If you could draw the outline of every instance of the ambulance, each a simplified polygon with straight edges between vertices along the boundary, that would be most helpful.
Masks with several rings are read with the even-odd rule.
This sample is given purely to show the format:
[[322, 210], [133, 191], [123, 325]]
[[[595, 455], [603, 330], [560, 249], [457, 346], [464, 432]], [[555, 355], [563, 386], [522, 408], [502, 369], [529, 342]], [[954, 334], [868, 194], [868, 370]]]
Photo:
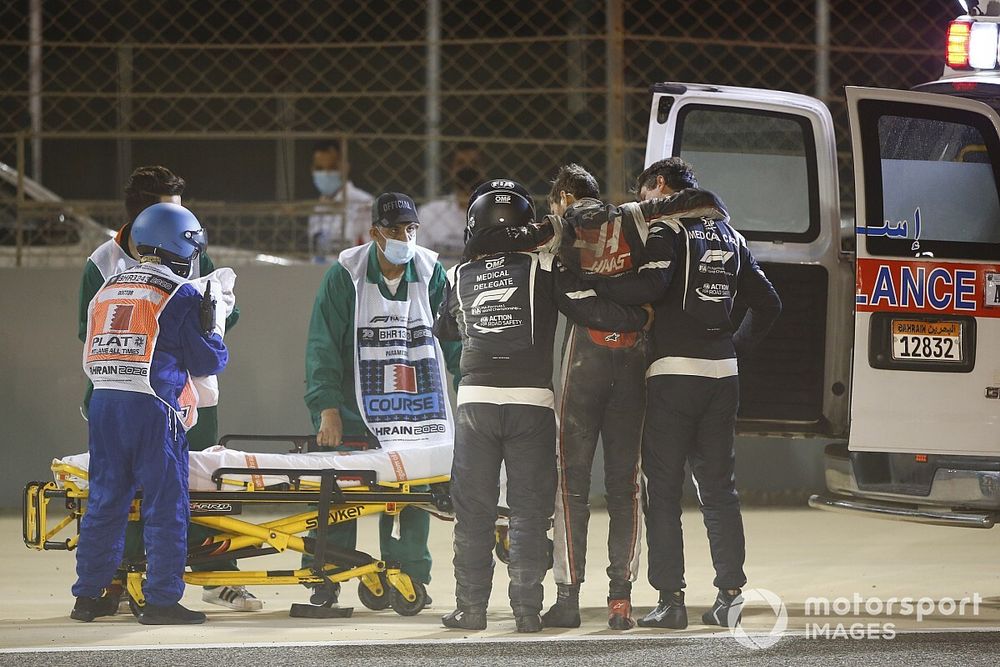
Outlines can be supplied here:
[[1000, 519], [1000, 119], [999, 16], [980, 16], [974, 7], [948, 26], [945, 71], [940, 79], [909, 91], [846, 87], [854, 172], [855, 211], [842, 210], [834, 123], [827, 105], [813, 97], [777, 91], [687, 83], [654, 84], [644, 164], [675, 155], [693, 164], [702, 185], [720, 195], [782, 299], [784, 311], [768, 339], [752, 357], [740, 360], [741, 398], [739, 432], [830, 438], [823, 457], [828, 494], [811, 497], [811, 507], [941, 525], [988, 528]]

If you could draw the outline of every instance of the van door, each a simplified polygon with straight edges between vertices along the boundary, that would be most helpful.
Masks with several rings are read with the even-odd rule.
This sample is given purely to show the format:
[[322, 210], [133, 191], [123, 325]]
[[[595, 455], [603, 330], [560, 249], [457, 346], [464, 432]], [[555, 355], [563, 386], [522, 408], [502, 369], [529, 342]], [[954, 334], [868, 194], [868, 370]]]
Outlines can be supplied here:
[[915, 454], [1000, 455], [1000, 221], [1000, 118], [992, 108], [978, 101], [937, 94], [848, 87], [847, 92], [857, 188], [857, 262], [855, 344], [850, 450]]
[[826, 106], [816, 99], [796, 94], [746, 88], [667, 83], [654, 85], [645, 159], [646, 166], [664, 157], [679, 156], [692, 164], [701, 185], [717, 193], [727, 203], [734, 227], [748, 239], [751, 249], [782, 298], [783, 312], [771, 333], [750, 358], [740, 360], [741, 400], [738, 429], [743, 433], [842, 435], [847, 430], [853, 269], [841, 246], [850, 228], [841, 229], [836, 151], [832, 119]]

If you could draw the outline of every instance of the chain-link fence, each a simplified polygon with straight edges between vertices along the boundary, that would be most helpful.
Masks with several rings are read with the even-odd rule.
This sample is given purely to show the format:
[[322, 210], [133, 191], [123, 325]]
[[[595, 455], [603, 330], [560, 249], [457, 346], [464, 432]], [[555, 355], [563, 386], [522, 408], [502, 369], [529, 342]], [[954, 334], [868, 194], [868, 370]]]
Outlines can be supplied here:
[[[781, 89], [818, 96], [830, 105], [838, 126], [843, 163], [848, 170], [844, 84], [905, 88], [935, 77], [941, 70], [945, 27], [959, 7], [948, 1], [907, 5], [836, 0], [705, 3], [576, 0], [563, 3], [392, 0], [277, 3], [270, 0], [111, 2], [100, 0], [13, 0], [0, 8], [0, 160], [15, 168], [0, 175], [0, 261], [8, 249], [23, 265], [79, 256], [98, 238], [122, 223], [121, 186], [135, 165], [164, 163], [189, 181], [184, 200], [210, 224], [212, 240], [247, 252], [306, 258], [312, 251], [308, 219], [318, 196], [311, 179], [313, 143], [323, 138], [342, 142], [351, 181], [366, 192], [405, 191], [420, 201], [447, 195], [453, 187], [449, 156], [467, 141], [479, 145], [481, 174], [516, 177], [543, 198], [558, 164], [572, 160], [588, 166], [612, 200], [625, 196], [627, 183], [641, 168], [652, 82], [685, 81]], [[18, 187], [17, 170], [46, 184], [51, 194]], [[50, 203], [54, 192], [68, 201]]]

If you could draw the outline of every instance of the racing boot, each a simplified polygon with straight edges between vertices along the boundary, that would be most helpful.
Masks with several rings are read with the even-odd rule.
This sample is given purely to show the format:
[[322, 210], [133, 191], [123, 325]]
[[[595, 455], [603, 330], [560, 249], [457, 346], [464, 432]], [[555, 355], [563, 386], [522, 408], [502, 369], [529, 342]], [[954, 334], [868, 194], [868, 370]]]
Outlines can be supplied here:
[[519, 616], [515, 616], [516, 630], [519, 633], [533, 633], [540, 632], [543, 628], [543, 622], [541, 618], [538, 614], [528, 614], [530, 615]]
[[[716, 625], [726, 627], [730, 627], [729, 622], [729, 617], [730, 611], [734, 606], [738, 607], [742, 606], [741, 589], [719, 589], [718, 595], [711, 609], [703, 614], [702, 619], [704, 624], [709, 625]], [[737, 608], [737, 616], [733, 620], [734, 625], [739, 623], [741, 613], [741, 609]], [[737, 603], [737, 598], [741, 599]]]
[[577, 628], [582, 624], [579, 609], [579, 584], [557, 584], [557, 600], [550, 609], [540, 617], [545, 627]]
[[632, 616], [632, 606], [629, 598], [625, 598], [613, 599], [608, 597], [608, 624], [611, 629], [618, 630], [629, 630], [634, 628], [636, 624]]
[[477, 630], [484, 630], [487, 626], [486, 610], [484, 609], [467, 610], [457, 609], [442, 617], [442, 624], [447, 628], [454, 629]]
[[171, 605], [160, 606], [145, 604], [137, 620], [143, 625], [175, 625], [202, 624], [207, 620], [204, 613], [187, 609], [179, 603]]
[[70, 615], [72, 619], [84, 622], [92, 622], [95, 618], [114, 615], [117, 611], [119, 598], [105, 595], [101, 597], [77, 597], [75, 605]]
[[670, 629], [686, 629], [688, 621], [683, 591], [671, 592], [661, 591], [657, 607], [638, 622], [639, 627], [665, 628]]

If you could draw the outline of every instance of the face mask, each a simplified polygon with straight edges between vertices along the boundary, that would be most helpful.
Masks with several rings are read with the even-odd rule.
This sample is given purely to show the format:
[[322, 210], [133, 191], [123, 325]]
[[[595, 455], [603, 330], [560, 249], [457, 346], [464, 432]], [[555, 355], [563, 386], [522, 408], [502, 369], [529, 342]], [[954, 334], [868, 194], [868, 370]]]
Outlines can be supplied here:
[[396, 265], [403, 265], [408, 263], [415, 255], [416, 241], [415, 237], [411, 238], [406, 242], [388, 238], [379, 232], [385, 241], [385, 246], [382, 250], [384, 255], [389, 262]]
[[324, 196], [331, 196], [337, 193], [342, 186], [342, 179], [339, 170], [318, 170], [312, 172], [313, 182], [317, 190]]

